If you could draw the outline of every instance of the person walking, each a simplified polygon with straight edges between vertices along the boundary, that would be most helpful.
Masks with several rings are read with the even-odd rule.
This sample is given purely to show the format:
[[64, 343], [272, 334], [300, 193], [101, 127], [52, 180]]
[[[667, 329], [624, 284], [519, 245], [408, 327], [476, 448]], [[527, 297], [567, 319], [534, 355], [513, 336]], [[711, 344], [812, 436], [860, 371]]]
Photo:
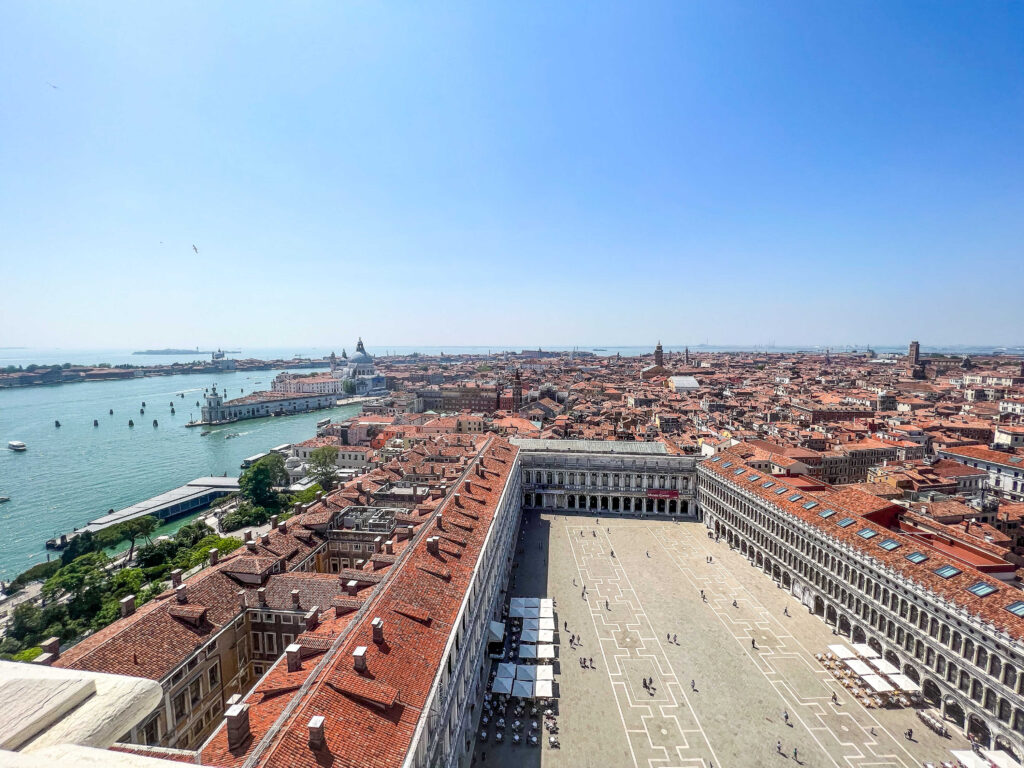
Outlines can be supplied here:
[[781, 744], [781, 740], [777, 740], [777, 753], [782, 754]]
[[738, 608], [738, 605], [736, 600], [734, 599], [732, 602], [732, 604], [734, 608]]
[[788, 711], [784, 710], [783, 715], [784, 722], [787, 726], [789, 723], [789, 718]]
[[649, 551], [646, 551], [645, 549], [646, 557], [649, 558], [650, 558], [650, 556]]
[[691, 679], [691, 691], [695, 692], [696, 688], [695, 687], [695, 680]]
[[643, 686], [645, 690], [649, 689], [648, 683], [646, 678], [643, 678], [642, 681]]
[[673, 643], [678, 645], [677, 636], [676, 634], [673, 634], [672, 641]]
[[593, 668], [593, 659], [594, 658], [590, 657], [589, 658], [590, 667]]
[[798, 751], [796, 747], [794, 747], [793, 752], [793, 759], [798, 762]]
[[757, 649], [756, 642], [754, 638], [751, 638], [751, 643], [752, 649]]

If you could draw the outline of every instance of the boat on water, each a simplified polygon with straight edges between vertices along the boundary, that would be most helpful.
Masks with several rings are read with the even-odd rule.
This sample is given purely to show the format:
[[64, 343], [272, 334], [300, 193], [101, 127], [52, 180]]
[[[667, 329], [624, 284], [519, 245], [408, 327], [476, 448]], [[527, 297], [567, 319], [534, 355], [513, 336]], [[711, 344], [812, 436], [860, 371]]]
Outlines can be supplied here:
[[0, 496], [0, 504], [10, 501], [10, 497], [4, 496]]
[[234, 432], [226, 434], [224, 439], [231, 439], [240, 436], [240, 433]]
[[211, 430], [205, 430], [200, 433], [202, 437], [203, 436], [206, 436], [210, 434], [211, 434]]
[[9, 449], [16, 452], [23, 452], [27, 450], [27, 446], [23, 442], [19, 441], [9, 441], [8, 446]]

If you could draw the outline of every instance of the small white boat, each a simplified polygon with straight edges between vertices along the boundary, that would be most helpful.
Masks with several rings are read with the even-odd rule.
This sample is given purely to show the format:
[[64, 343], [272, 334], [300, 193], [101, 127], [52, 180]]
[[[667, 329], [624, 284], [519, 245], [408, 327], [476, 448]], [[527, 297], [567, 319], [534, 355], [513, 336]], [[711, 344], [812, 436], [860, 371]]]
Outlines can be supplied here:
[[10, 501], [10, 497], [4, 496], [0, 496], [0, 504]]
[[8, 444], [8, 448], [13, 451], [19, 452], [23, 452], [27, 450], [27, 446], [23, 442], [19, 441], [10, 441]]

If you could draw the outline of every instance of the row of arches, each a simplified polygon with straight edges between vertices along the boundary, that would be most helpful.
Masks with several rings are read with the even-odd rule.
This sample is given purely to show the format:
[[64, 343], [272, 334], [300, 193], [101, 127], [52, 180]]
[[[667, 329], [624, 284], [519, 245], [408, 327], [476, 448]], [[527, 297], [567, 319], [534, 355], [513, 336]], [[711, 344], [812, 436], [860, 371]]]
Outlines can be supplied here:
[[[958, 652], [981, 669], [982, 675], [973, 675], [932, 648], [928, 638], [954, 642], [952, 635], [931, 616], [856, 574], [849, 585], [857, 585], [869, 599], [864, 599], [830, 576], [841, 569], [817, 548], [808, 548], [806, 559], [783, 545], [784, 533], [766, 535], [764, 531], [702, 491], [700, 499], [708, 527], [786, 589], [793, 589], [795, 579], [820, 591], [803, 600], [808, 609], [856, 643], [866, 643], [922, 686], [923, 698], [978, 743], [1006, 750], [1018, 758], [1024, 749], [1024, 712], [1014, 691], [1024, 682], [1014, 667], [964, 636], [959, 638]], [[984, 678], [987, 674], [1010, 689], [1009, 695], [1002, 694]], [[877, 609], [879, 604], [896, 612], [897, 619]], [[812, 565], [832, 566], [830, 574]]]
[[528, 508], [555, 509], [563, 511], [576, 511], [644, 514], [663, 514], [673, 516], [686, 516], [691, 514], [691, 503], [684, 499], [661, 499], [644, 497], [545, 493], [525, 492], [524, 497], [524, 507]]

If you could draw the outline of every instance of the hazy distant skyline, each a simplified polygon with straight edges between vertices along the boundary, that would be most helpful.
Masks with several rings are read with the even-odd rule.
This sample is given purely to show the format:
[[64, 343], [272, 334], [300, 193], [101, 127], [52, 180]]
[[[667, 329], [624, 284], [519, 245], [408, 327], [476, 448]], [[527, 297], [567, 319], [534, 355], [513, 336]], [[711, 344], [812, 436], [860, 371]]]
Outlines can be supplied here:
[[487, 346], [636, 345], [679, 339], [721, 345], [899, 344], [916, 337], [924, 346], [1024, 344], [1024, 154], [1020, 149], [1024, 112], [1024, 5], [1006, 2], [735, 3], [716, 2], [504, 4], [169, 4], [8, 2], [0, 10], [0, 346], [127, 349], [205, 345], [251, 348], [330, 346], [361, 334], [369, 345]]

